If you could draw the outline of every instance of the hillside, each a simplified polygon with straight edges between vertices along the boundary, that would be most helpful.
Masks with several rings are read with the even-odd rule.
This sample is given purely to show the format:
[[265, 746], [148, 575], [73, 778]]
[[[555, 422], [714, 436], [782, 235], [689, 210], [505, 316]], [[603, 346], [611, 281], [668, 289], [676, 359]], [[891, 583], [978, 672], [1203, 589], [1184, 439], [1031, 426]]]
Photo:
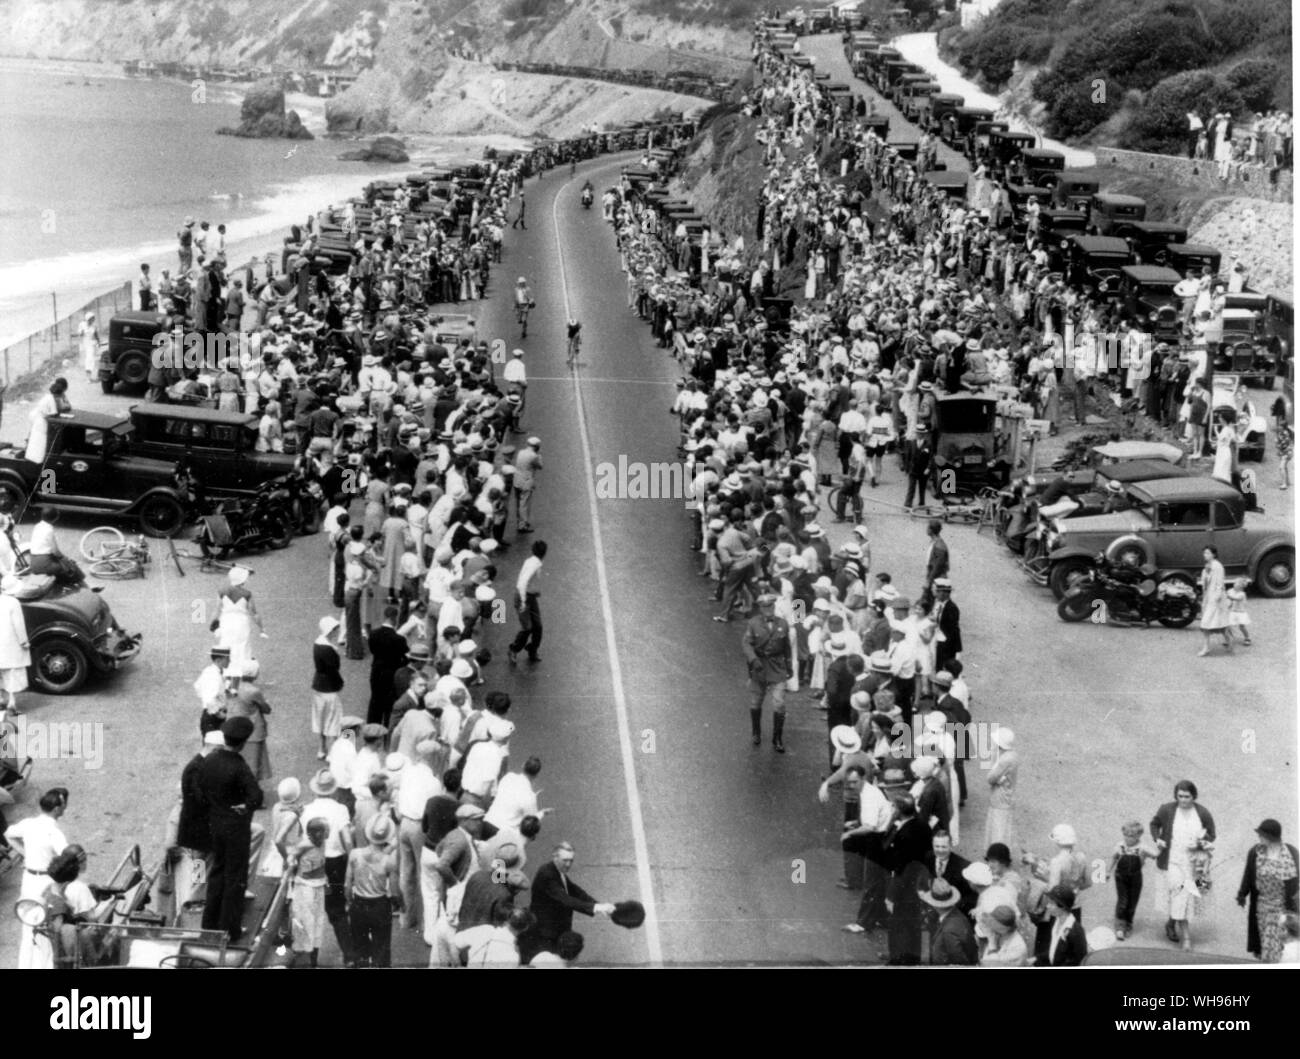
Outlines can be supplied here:
[[940, 38], [945, 57], [994, 92], [1010, 87], [1040, 111], [1047, 134], [1080, 142], [1101, 142], [1141, 150], [1175, 150], [1181, 146], [1185, 111], [1193, 108], [1205, 114], [1224, 109], [1238, 115], [1291, 107], [1291, 6], [1272, 0], [1029, 0], [1007, 0], [974, 28], [946, 30]]

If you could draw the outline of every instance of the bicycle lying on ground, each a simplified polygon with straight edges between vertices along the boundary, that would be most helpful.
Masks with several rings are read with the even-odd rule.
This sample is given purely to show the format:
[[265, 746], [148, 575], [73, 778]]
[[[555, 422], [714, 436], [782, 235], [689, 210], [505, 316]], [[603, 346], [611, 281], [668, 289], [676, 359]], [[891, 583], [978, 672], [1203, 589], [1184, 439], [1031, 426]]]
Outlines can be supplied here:
[[151, 555], [145, 538], [141, 535], [134, 542], [128, 541], [120, 530], [113, 526], [100, 526], [87, 531], [81, 539], [80, 546], [81, 553], [88, 563], [88, 572], [99, 579], [122, 579], [145, 578]]

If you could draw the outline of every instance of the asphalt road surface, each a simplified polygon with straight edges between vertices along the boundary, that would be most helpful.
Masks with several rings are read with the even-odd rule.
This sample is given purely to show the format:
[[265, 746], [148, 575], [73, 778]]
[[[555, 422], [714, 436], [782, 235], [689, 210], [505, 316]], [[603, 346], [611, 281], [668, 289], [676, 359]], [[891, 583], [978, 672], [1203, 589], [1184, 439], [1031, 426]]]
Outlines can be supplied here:
[[[588, 176], [599, 192], [616, 181], [620, 162], [605, 159], [529, 182], [530, 229], [510, 232], [489, 302], [477, 304], [480, 334], [525, 347], [530, 380], [525, 428], [542, 436], [545, 465], [534, 503], [535, 534], [508, 549], [497, 582], [506, 597], [531, 538], [549, 542], [541, 600], [545, 631], [539, 665], [506, 666], [503, 650], [516, 628], [513, 614], [482, 637], [497, 655], [485, 686], [513, 696], [512, 766], [539, 754], [543, 805], [555, 808], [529, 853], [530, 875], [562, 838], [578, 850], [573, 878], [600, 900], [640, 899], [650, 915], [636, 932], [579, 917], [587, 963], [644, 964], [877, 962], [884, 940], [843, 934], [856, 903], [840, 889], [839, 805], [819, 806], [814, 795], [825, 769], [825, 720], [804, 693], [789, 697], [785, 756], [764, 745], [750, 747], [740, 625], [713, 624], [709, 582], [698, 576], [682, 500], [596, 499], [593, 483], [599, 465], [676, 460], [677, 422], [668, 414], [677, 367], [630, 311], [610, 226], [579, 205], [578, 188]], [[1230, 900], [1259, 818], [1273, 815], [1295, 834], [1295, 630], [1293, 601], [1249, 600], [1256, 645], [1228, 657], [1196, 658], [1197, 632], [1062, 624], [1049, 593], [1026, 580], [991, 535], [955, 525], [947, 529], [976, 720], [1015, 728], [1023, 755], [1015, 825], [1025, 847], [1044, 854], [1052, 825], [1070, 821], [1086, 854], [1105, 860], [1129, 818], [1147, 821], [1181, 777], [1193, 778], [1220, 826], [1215, 909], [1194, 929], [1198, 948], [1227, 954], [1244, 950], [1244, 917]], [[59, 782], [72, 789], [65, 831], [91, 850], [91, 877], [104, 878], [133, 842], [156, 858], [182, 766], [197, 746], [197, 703], [190, 686], [205, 662], [219, 581], [185, 560], [182, 579], [156, 544], [148, 581], [110, 584], [104, 594], [127, 629], [145, 631], [145, 650], [130, 668], [70, 699], [24, 695], [31, 720], [102, 724], [105, 754], [98, 770], [70, 760], [37, 762], [34, 787], [10, 819], [31, 811], [39, 790]], [[310, 649], [318, 617], [329, 612], [323, 538], [301, 538], [287, 551], [249, 558], [253, 590], [271, 636], [255, 644], [273, 707], [269, 747], [275, 775], [308, 779], [317, 766], [308, 729]], [[907, 595], [919, 589], [925, 556], [924, 523], [901, 512], [903, 478], [894, 464], [866, 500], [875, 571], [888, 570]], [[978, 762], [968, 764], [971, 792], [957, 849], [970, 859], [982, 856], [986, 792]], [[522, 344], [506, 299], [515, 275], [528, 276], [538, 304]], [[345, 661], [345, 707], [363, 713], [368, 663]], [[1165, 945], [1148, 886], [1132, 945]], [[576, 373], [564, 368], [564, 323], [570, 314], [583, 322], [583, 349]], [[1113, 890], [1098, 885], [1082, 899], [1089, 925], [1110, 921]], [[74, 379], [74, 406], [125, 410], [131, 399], [103, 396]], [[395, 963], [423, 963], [427, 949], [395, 931]], [[16, 952], [16, 922], [0, 915], [0, 951]], [[21, 435], [26, 406], [10, 410], [5, 437]], [[0, 906], [11, 907], [19, 881], [0, 879]], [[65, 550], [88, 523], [69, 519], [61, 532]], [[836, 544], [847, 527], [828, 527]]]

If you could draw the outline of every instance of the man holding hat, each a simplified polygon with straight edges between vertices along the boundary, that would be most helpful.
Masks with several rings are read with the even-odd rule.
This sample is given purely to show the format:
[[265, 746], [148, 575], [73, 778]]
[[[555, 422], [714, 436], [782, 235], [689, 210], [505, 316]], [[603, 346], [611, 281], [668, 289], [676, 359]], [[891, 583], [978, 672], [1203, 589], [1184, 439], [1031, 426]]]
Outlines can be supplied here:
[[566, 841], [556, 845], [552, 860], [540, 867], [533, 878], [530, 908], [537, 919], [529, 933], [519, 939], [521, 962], [527, 965], [539, 951], [556, 951], [559, 937], [572, 929], [574, 911], [590, 916], [610, 915], [616, 907], [610, 903], [599, 903], [568, 877], [576, 856], [572, 845]]
[[770, 697], [773, 711], [773, 749], [784, 754], [783, 731], [785, 717], [784, 702], [785, 687], [792, 670], [788, 622], [775, 614], [776, 595], [767, 591], [758, 597], [759, 614], [748, 620], [742, 644], [748, 667], [751, 698], [750, 714], [753, 746], [761, 744], [762, 710], [765, 701]]
[[201, 798], [207, 804], [212, 858], [202, 925], [207, 930], [224, 930], [232, 942], [238, 941], [241, 933], [245, 889], [247, 884], [252, 815], [263, 804], [263, 793], [241, 752], [253, 729], [253, 722], [242, 716], [228, 718], [221, 727], [225, 745], [205, 758], [199, 770], [198, 783]]

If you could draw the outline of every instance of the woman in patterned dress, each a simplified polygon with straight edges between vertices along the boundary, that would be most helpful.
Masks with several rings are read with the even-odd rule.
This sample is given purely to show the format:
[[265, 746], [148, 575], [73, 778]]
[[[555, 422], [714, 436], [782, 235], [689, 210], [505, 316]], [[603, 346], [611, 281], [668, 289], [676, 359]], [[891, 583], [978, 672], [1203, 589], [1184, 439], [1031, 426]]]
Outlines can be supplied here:
[[1297, 911], [1297, 888], [1300, 881], [1300, 854], [1295, 846], [1283, 843], [1280, 822], [1267, 818], [1255, 829], [1260, 842], [1249, 852], [1237, 898], [1238, 905], [1244, 906], [1249, 902], [1247, 950], [1266, 963], [1280, 963], [1287, 938], [1285, 915]]

